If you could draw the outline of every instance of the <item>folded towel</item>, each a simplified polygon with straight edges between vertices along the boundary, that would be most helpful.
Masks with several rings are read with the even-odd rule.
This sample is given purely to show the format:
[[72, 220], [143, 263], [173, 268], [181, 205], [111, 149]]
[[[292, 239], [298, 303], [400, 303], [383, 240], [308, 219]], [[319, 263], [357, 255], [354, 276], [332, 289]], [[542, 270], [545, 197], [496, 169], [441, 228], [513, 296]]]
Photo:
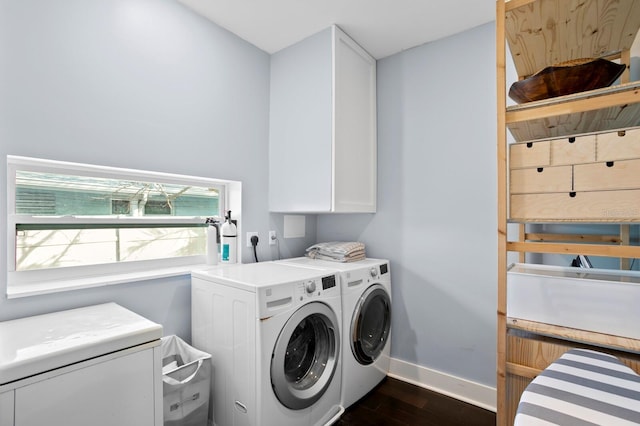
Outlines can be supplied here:
[[362, 254], [350, 257], [338, 258], [327, 256], [313, 252], [308, 254], [307, 253], [307, 257], [314, 259], [321, 260], [325, 260], [329, 261], [346, 263], [349, 262], [353, 262], [366, 259], [366, 255]]
[[366, 259], [364, 244], [359, 242], [327, 242], [323, 243], [318, 243], [306, 249], [306, 256], [310, 258], [340, 262], [351, 262]]

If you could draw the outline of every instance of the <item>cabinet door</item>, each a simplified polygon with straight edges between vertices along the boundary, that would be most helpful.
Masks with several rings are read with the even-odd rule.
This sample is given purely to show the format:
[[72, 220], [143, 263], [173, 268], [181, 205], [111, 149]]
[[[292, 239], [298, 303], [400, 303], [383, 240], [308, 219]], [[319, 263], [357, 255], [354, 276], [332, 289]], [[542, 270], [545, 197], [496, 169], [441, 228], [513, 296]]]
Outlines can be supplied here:
[[269, 206], [271, 211], [296, 212], [327, 212], [331, 210], [332, 114], [332, 64], [331, 29], [329, 28], [294, 45], [273, 54], [271, 60], [269, 159]]
[[14, 426], [14, 391], [12, 390], [0, 394], [0, 426]]
[[334, 140], [333, 201], [332, 212], [376, 212], [377, 143], [376, 120], [376, 60], [337, 27], [335, 27], [335, 64], [334, 113], [335, 131]]
[[63, 425], [68, 426], [151, 426], [155, 424], [154, 385], [154, 366], [153, 349], [147, 349], [63, 374], [17, 389], [15, 395], [15, 426]]

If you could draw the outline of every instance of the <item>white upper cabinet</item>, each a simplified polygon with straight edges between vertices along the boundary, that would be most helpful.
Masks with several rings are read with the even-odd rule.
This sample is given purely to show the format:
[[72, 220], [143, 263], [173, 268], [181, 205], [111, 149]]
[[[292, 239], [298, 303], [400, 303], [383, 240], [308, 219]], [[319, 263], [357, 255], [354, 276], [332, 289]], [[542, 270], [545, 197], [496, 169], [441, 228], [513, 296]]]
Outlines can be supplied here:
[[276, 212], [320, 213], [325, 212], [376, 212], [377, 139], [376, 134], [376, 61], [341, 30], [333, 26], [271, 56], [270, 142], [269, 149], [269, 194], [270, 210]]

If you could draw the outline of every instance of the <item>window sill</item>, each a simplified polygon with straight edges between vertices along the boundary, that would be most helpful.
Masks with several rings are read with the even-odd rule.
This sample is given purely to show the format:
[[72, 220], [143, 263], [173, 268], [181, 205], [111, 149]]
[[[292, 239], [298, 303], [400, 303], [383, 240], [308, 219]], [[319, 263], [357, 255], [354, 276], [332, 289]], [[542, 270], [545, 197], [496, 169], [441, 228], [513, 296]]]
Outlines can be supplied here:
[[205, 264], [192, 264], [174, 267], [164, 268], [160, 268], [138, 272], [129, 272], [118, 274], [110, 274], [105, 276], [83, 277], [83, 278], [59, 280], [49, 280], [45, 282], [33, 283], [26, 285], [7, 287], [7, 298], [12, 299], [63, 292], [67, 291], [100, 287], [122, 284], [141, 281], [186, 275], [190, 275], [192, 270], [200, 270], [213, 267]]

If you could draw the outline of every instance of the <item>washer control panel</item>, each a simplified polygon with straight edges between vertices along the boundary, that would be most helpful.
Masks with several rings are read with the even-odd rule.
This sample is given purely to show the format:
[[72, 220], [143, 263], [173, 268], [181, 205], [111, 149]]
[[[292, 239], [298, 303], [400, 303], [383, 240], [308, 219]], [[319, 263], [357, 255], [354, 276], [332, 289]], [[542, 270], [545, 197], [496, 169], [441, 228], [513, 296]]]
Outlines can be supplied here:
[[293, 306], [297, 306], [313, 300], [330, 297], [340, 296], [340, 288], [337, 274], [328, 273], [328, 275], [324, 275], [290, 282], [291, 283], [267, 286], [259, 289], [259, 315], [261, 319], [268, 318], [282, 311], [290, 310]]
[[332, 274], [312, 279], [308, 279], [300, 282], [296, 285], [296, 300], [301, 301], [320, 296], [329, 296], [339, 294], [340, 290], [337, 285], [338, 279], [335, 274]]

